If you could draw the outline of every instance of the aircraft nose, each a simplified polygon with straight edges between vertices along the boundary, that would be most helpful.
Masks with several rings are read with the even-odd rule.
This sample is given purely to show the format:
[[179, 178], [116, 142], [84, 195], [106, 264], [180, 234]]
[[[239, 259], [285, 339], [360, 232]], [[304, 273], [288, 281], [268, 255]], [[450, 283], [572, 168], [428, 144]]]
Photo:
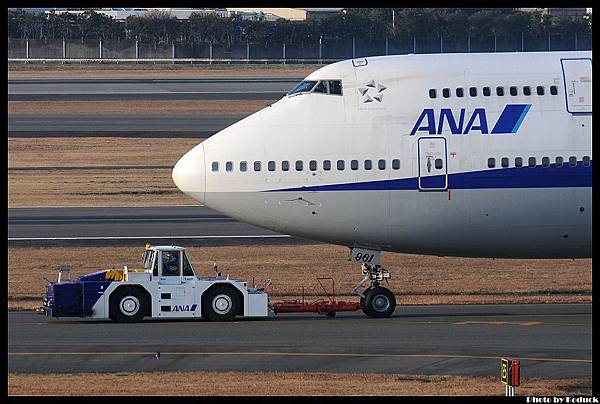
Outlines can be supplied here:
[[199, 144], [182, 156], [175, 165], [172, 171], [172, 178], [176, 186], [183, 192], [189, 196], [203, 203], [205, 190], [205, 167], [204, 146]]

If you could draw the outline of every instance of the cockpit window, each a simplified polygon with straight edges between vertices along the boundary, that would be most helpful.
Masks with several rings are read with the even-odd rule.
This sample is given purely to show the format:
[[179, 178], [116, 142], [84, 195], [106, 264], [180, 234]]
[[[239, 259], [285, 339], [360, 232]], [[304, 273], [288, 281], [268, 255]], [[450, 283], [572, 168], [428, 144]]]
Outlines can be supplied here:
[[320, 81], [315, 87], [313, 91], [315, 93], [327, 93], [327, 87], [326, 82], [322, 81]]
[[310, 93], [308, 92], [316, 93], [336, 95], [342, 95], [342, 87], [341, 80], [323, 80], [319, 81], [303, 81], [288, 93], [288, 95], [303, 93]]
[[317, 83], [317, 81], [303, 81], [300, 83], [289, 92], [288, 95], [305, 92], [310, 92], [312, 89]]

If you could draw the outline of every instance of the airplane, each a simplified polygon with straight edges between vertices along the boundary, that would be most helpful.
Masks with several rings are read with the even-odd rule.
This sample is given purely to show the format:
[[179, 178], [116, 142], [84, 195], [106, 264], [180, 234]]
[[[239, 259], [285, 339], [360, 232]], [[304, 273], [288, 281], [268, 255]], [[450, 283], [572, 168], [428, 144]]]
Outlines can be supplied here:
[[[390, 275], [380, 264], [380, 251], [443, 256], [511, 258], [591, 258], [592, 180], [591, 128], [592, 110], [592, 51], [561, 52], [419, 54], [359, 58], [332, 63], [311, 73], [282, 99], [220, 131], [185, 153], [173, 168], [172, 177], [177, 187], [190, 197], [233, 218], [285, 234], [350, 247], [353, 260], [362, 264], [364, 278], [355, 290], [368, 317], [389, 317], [396, 307], [395, 295], [379, 284]], [[366, 280], [371, 286], [359, 291]]]

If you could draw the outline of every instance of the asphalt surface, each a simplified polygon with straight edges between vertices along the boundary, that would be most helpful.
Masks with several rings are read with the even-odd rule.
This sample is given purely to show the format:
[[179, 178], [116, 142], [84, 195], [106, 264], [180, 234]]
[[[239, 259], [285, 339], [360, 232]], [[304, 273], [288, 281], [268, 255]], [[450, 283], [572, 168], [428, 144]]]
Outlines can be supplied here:
[[56, 137], [73, 136], [166, 137], [208, 137], [244, 118], [247, 115], [201, 115], [191, 116], [165, 115], [159, 116], [155, 115], [91, 114], [78, 114], [52, 115], [48, 114], [28, 115], [10, 114], [8, 119], [9, 137]]
[[315, 242], [291, 237], [234, 220], [204, 206], [162, 206], [158, 207], [71, 207], [9, 208], [8, 213], [8, 246], [105, 246], [142, 245], [148, 242], [155, 244], [177, 244], [182, 246], [248, 244], [314, 244]]
[[233, 77], [197, 78], [81, 78], [77, 79], [61, 78], [34, 78], [8, 79], [8, 101], [77, 101], [110, 100], [221, 100], [279, 99], [303, 79], [301, 78], [270, 78], [266, 77], [254, 78]]
[[[313, 314], [282, 314], [264, 319], [244, 319], [223, 323], [198, 320], [150, 320], [136, 324], [120, 324], [104, 321], [73, 319], [50, 319], [34, 312], [8, 312], [9, 326], [8, 364], [10, 372], [115, 372], [164, 371], [284, 371], [355, 372], [499, 376], [500, 357], [509, 357], [521, 360], [522, 378], [553, 378], [592, 377], [592, 327], [591, 304], [531, 305], [408, 306], [398, 308], [394, 316], [387, 319], [370, 319], [360, 312], [340, 313], [333, 319]], [[155, 352], [160, 352], [160, 359], [156, 359]]]

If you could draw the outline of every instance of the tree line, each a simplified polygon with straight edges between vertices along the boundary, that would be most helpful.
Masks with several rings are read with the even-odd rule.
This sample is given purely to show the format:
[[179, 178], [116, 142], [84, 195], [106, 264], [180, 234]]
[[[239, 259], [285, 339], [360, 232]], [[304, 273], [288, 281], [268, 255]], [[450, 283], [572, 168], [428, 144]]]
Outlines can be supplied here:
[[54, 40], [63, 38], [84, 40], [95, 39], [126, 40], [130, 39], [161, 44], [172, 43], [191, 45], [210, 42], [229, 47], [237, 43], [257, 43], [267, 45], [284, 43], [289, 44], [315, 43], [319, 38], [336, 39], [359, 38], [363, 40], [379, 41], [385, 38], [396, 39], [416, 36], [424, 39], [449, 38], [465, 38], [469, 36], [475, 40], [488, 38], [492, 36], [507, 37], [524, 34], [528, 36], [545, 36], [550, 34], [579, 35], [592, 35], [592, 14], [577, 17], [548, 15], [539, 11], [525, 11], [513, 8], [492, 9], [480, 8], [395, 8], [351, 8], [319, 18], [302, 21], [258, 21], [244, 20], [239, 15], [229, 18], [193, 13], [188, 20], [180, 20], [166, 11], [151, 11], [142, 16], [130, 16], [124, 21], [117, 21], [111, 17], [89, 10], [79, 14], [34, 14], [19, 10], [10, 10], [8, 16], [8, 26], [9, 38]]

